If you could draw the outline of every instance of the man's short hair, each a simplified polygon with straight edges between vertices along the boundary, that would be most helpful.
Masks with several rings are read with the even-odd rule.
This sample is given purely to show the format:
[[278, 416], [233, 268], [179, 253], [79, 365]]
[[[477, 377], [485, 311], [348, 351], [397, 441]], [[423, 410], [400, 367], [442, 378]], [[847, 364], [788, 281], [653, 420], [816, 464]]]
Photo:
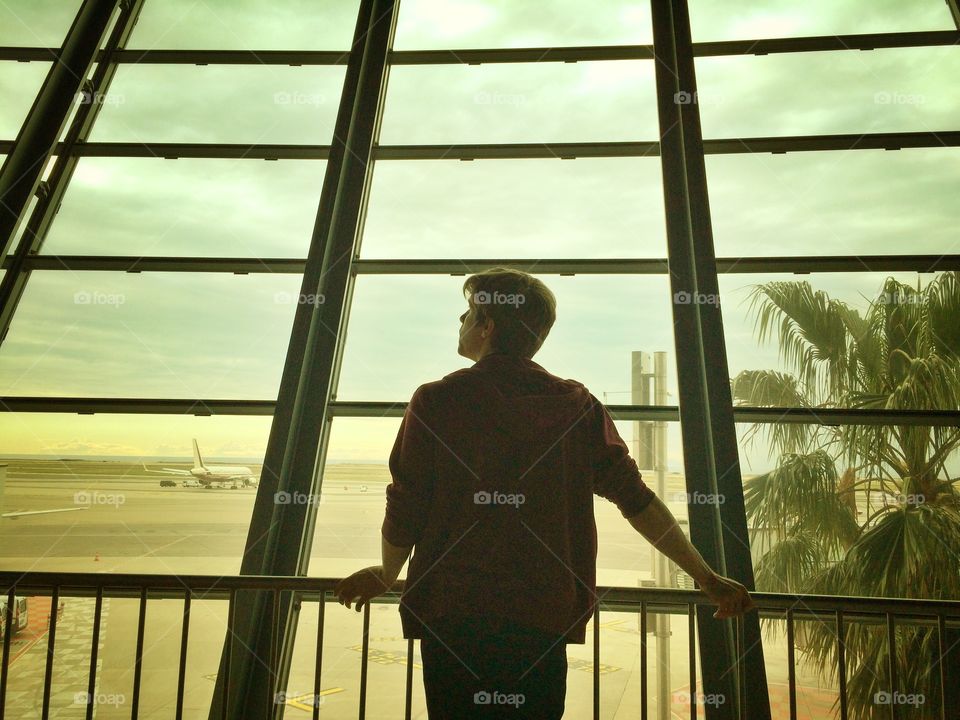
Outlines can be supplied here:
[[463, 291], [480, 324], [492, 318], [495, 325], [491, 347], [498, 351], [530, 359], [537, 352], [546, 338], [556, 319], [556, 298], [550, 289], [539, 279], [527, 273], [513, 269], [497, 267], [469, 276], [464, 282]]

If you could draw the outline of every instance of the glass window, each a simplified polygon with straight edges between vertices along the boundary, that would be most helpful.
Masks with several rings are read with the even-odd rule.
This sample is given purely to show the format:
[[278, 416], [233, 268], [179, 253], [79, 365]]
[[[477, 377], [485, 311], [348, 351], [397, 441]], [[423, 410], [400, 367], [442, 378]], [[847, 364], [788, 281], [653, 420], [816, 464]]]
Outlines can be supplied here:
[[960, 149], [939, 147], [933, 149], [873, 150], [715, 155], [706, 155], [712, 225], [717, 256], [865, 255], [884, 254], [936, 254], [957, 252], [958, 243], [956, 229], [960, 216], [951, 190], [960, 180]]
[[405, 0], [400, 4], [395, 49], [501, 48], [647, 44], [652, 42], [649, 6], [618, 0], [592, 5], [589, 12], [583, 12], [583, 6], [573, 0], [553, 1], [547, 13], [535, 4], [516, 3], [505, 0]]
[[251, 159], [201, 159], [109, 158], [81, 157], [42, 251], [52, 254], [95, 254], [152, 256], [217, 256], [306, 257], [312, 233], [326, 166], [326, 161], [266, 161]]
[[51, 66], [49, 63], [35, 62], [24, 63], [9, 61], [0, 61], [0, 96], [4, 100], [0, 107], [0, 139], [14, 141], [19, 132]]
[[361, 257], [386, 258], [471, 257], [484, 258], [666, 257], [660, 160], [652, 158], [582, 158], [571, 161], [546, 160], [420, 161], [379, 161], [376, 166], [361, 250]]
[[300, 276], [262, 274], [242, 276], [214, 273], [147, 273], [140, 275], [104, 272], [34, 271], [0, 352], [0, 395], [216, 398], [275, 399], [301, 281]]
[[651, 60], [564, 63], [427, 66], [395, 66], [391, 71], [380, 141], [384, 144], [512, 143], [532, 142], [651, 141], [659, 137], [654, 86], [654, 67]]
[[232, 0], [228, 2], [194, 2], [190, 0], [170, 0], [160, 3], [146, 2], [129, 44], [129, 48], [167, 49], [303, 50], [347, 50], [351, 45], [359, 7], [358, 0], [325, 0], [321, 4], [306, 0], [280, 0], [264, 4], [255, 0]]
[[904, 0], [879, 6], [867, 6], [857, 0], [837, 0], [812, 7], [802, 7], [791, 0], [776, 0], [759, 4], [739, 2], [733, 3], [716, 0], [689, 0], [691, 30], [694, 41], [734, 40], [845, 34], [884, 33], [932, 30], [957, 30], [945, 4], [923, 0]]
[[[33, 569], [39, 571], [223, 574], [239, 571], [271, 422], [271, 417], [220, 416], [39, 413], [4, 412], [0, 414], [0, 464], [6, 463], [6, 480], [0, 500], [5, 520], [0, 525], [0, 567], [6, 570]], [[195, 466], [192, 442], [196, 442], [205, 473]]]
[[[956, 309], [960, 303], [956, 273], [819, 273], [798, 277], [794, 275], [721, 275], [719, 285], [730, 374], [734, 382], [735, 401], [745, 405], [957, 410], [960, 392], [953, 381], [959, 348], [956, 330]], [[917, 332], [905, 332], [904, 328], [917, 328]]]
[[956, 112], [952, 93], [943, 91], [960, 72], [960, 48], [936, 47], [879, 49], [866, 52], [854, 51], [810, 52], [756, 56], [701, 57], [696, 60], [698, 95], [704, 138], [898, 132], [942, 131], [955, 127]]
[[[457, 354], [460, 316], [468, 307], [461, 290], [465, 277], [431, 276], [359, 276], [356, 283], [337, 397], [341, 400], [407, 400], [418, 386], [473, 363]], [[583, 276], [542, 278], [557, 297], [557, 320], [534, 361], [557, 376], [581, 381], [602, 401], [606, 392], [611, 403], [629, 402], [632, 350], [652, 351], [673, 349], [673, 329], [668, 282], [666, 276]], [[668, 362], [668, 384], [676, 389], [675, 362]], [[642, 331], [624, 333], [623, 328], [635, 327], [639, 317], [644, 318]]]
[[80, 0], [5, 0], [0, 6], [0, 45], [42, 47], [61, 47], [81, 4]]
[[331, 141], [344, 75], [343, 67], [142, 65], [120, 64], [91, 136], [91, 141], [223, 143], [288, 143], [327, 144]]

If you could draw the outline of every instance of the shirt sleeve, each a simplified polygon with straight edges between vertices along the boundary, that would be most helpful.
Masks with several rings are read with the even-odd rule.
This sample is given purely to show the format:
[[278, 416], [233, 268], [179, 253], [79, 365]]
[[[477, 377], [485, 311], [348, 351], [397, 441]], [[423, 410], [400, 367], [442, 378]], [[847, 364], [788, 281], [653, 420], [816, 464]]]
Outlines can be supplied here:
[[407, 547], [414, 546], [421, 536], [427, 520], [432, 496], [435, 476], [435, 450], [436, 438], [430, 427], [429, 409], [425, 400], [425, 393], [422, 386], [414, 392], [403, 417], [389, 460], [389, 465], [392, 481], [386, 488], [386, 511], [381, 530], [383, 537], [394, 546]]
[[656, 495], [644, 482], [635, 460], [630, 456], [628, 447], [621, 437], [611, 417], [605, 407], [594, 397], [596, 444], [594, 464], [594, 492], [616, 504], [624, 518], [630, 518], [646, 508]]

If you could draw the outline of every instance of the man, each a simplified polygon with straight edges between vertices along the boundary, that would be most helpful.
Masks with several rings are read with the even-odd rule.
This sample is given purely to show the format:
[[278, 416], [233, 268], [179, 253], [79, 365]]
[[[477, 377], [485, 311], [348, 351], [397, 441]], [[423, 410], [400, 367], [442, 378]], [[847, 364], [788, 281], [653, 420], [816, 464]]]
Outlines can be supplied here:
[[462, 315], [458, 353], [476, 363], [418, 388], [410, 400], [388, 463], [392, 476], [382, 528], [382, 565], [363, 569], [340, 582], [335, 590], [340, 603], [358, 610], [391, 587], [414, 546], [399, 609], [405, 638], [419, 638], [428, 713], [431, 720], [497, 717], [559, 719], [563, 714], [567, 667], [565, 643], [585, 643], [585, 629], [596, 605], [596, 531], [593, 494], [612, 500], [635, 529], [694, 578], [717, 608], [714, 618], [734, 617], [754, 607], [745, 587], [712, 571], [688, 540], [665, 505], [648, 489], [606, 409], [580, 382], [554, 376], [532, 361], [556, 319], [556, 297], [540, 280], [520, 271], [497, 268], [468, 277], [463, 286], [469, 309]]

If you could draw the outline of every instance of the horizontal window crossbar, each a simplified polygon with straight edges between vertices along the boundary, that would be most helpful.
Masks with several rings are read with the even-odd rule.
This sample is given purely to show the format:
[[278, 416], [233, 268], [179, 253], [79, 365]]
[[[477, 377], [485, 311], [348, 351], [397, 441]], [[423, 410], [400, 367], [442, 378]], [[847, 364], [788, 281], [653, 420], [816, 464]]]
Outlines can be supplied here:
[[[275, 400], [250, 400], [68, 397], [2, 396], [0, 400], [0, 412], [31, 412], [93, 414], [101, 413], [270, 416], [274, 412]], [[960, 410], [899, 410], [840, 408], [752, 407], [734, 406], [734, 421], [740, 423], [808, 423], [824, 425], [855, 425], [960, 426]], [[329, 417], [398, 418], [403, 416], [408, 402], [358, 401], [334, 401], [329, 404]], [[615, 420], [623, 420], [676, 422], [680, 419], [678, 406], [662, 406], [607, 404], [606, 408]]]
[[[669, 271], [667, 258], [531, 259], [361, 259], [352, 261], [357, 275], [448, 275], [463, 276], [499, 266], [505, 266], [537, 274], [582, 275], [606, 274], [621, 275], [666, 275]], [[33, 255], [24, 261], [24, 270], [67, 271], [167, 272], [302, 274], [306, 263], [304, 258], [185, 257], [161, 256]], [[960, 254], [946, 255], [919, 255], [741, 257], [717, 258], [717, 269], [719, 274], [854, 272], [936, 272], [960, 269]], [[11, 262], [6, 258], [2, 267], [7, 268]]]
[[[375, 160], [438, 160], [563, 159], [618, 157], [659, 157], [659, 143], [655, 141], [613, 141], [577, 143], [523, 143], [388, 145], [376, 147], [374, 153]], [[955, 147], [960, 146], [960, 130], [910, 132], [707, 139], [702, 142], [705, 155], [804, 152], [839, 150], [859, 150]], [[330, 150], [328, 145], [124, 142], [89, 142], [74, 145], [70, 154], [81, 157], [137, 157], [170, 159], [185, 158], [270, 160], [328, 159]], [[0, 153], [8, 154], [13, 150], [14, 140], [1, 140]], [[60, 142], [54, 154], [62, 154], [64, 147]]]
[[[887, 48], [945, 46], [960, 43], [960, 32], [953, 30], [813, 36], [790, 38], [770, 38], [692, 43], [694, 57], [779, 54], [788, 53], [856, 50], [860, 51]], [[549, 47], [458, 49], [393, 51], [387, 56], [390, 65], [428, 65], [605, 61], [654, 58], [652, 44]], [[347, 65], [349, 50], [230, 50], [176, 49], [125, 49], [115, 52], [114, 59], [120, 63], [136, 64], [253, 65], [315, 65], [332, 66]], [[0, 46], [0, 60], [50, 62], [58, 56], [60, 48]]]

